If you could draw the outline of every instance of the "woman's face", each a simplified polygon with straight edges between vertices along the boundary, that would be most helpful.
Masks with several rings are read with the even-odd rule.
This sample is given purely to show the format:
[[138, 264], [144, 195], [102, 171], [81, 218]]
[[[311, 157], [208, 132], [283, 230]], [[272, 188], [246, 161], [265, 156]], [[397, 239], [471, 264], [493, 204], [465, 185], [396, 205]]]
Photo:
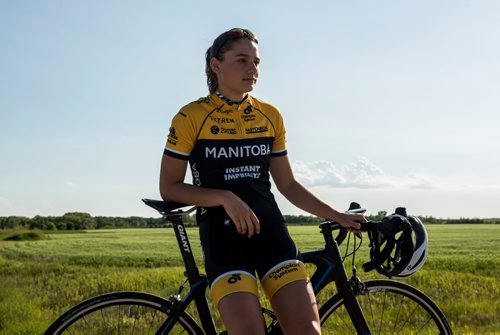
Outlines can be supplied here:
[[218, 91], [231, 100], [238, 101], [242, 100], [247, 93], [253, 90], [256, 84], [259, 73], [259, 66], [260, 60], [258, 48], [256, 43], [246, 38], [242, 38], [233, 42], [231, 48], [224, 53], [222, 61], [212, 57], [210, 65], [212, 69], [216, 74], [218, 81]]

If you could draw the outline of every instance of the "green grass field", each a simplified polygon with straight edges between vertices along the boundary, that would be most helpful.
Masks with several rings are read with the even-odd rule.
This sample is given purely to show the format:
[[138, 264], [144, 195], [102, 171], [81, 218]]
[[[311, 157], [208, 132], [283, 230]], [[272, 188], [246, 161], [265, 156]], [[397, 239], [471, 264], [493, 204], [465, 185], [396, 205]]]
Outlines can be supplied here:
[[[49, 323], [65, 310], [76, 303], [95, 295], [113, 290], [137, 290], [167, 295], [174, 290], [183, 278], [182, 265], [172, 228], [158, 229], [139, 229], [99, 230], [80, 232], [56, 232], [46, 233], [46, 239], [30, 241], [2, 241], [10, 232], [0, 232], [0, 308], [0, 334], [42, 334]], [[425, 292], [435, 300], [448, 317], [456, 334], [500, 334], [500, 225], [428, 225], [430, 244], [429, 257], [423, 269], [405, 281]], [[305, 251], [321, 247], [322, 242], [318, 227], [313, 226], [291, 226], [290, 231], [300, 248]], [[190, 235], [192, 244], [199, 263], [202, 257], [195, 228], [190, 228]], [[367, 260], [368, 250], [366, 240], [356, 258], [357, 267]], [[383, 276], [374, 273], [366, 274], [359, 270], [359, 275], [364, 279]]]

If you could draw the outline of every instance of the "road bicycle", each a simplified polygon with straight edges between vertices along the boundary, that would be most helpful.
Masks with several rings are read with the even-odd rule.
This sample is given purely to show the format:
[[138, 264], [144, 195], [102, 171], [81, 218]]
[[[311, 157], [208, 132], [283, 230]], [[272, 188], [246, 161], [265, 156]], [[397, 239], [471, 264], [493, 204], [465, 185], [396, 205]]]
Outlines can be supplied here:
[[[389, 279], [383, 279], [362, 281], [357, 275], [353, 260], [352, 277], [348, 276], [344, 262], [346, 256], [354, 255], [359, 246], [354, 245], [354, 250], [348, 255], [343, 256], [339, 245], [348, 237], [354, 236], [354, 243], [357, 234], [350, 233], [335, 222], [325, 221], [319, 225], [325, 244], [322, 249], [301, 253], [305, 263], [315, 267], [310, 278], [316, 296], [333, 282], [337, 292], [320, 304], [319, 310], [322, 334], [453, 334], [449, 323], [442, 311], [426, 294], [407, 284]], [[194, 259], [183, 216], [192, 213], [197, 207], [182, 210], [188, 205], [177, 203], [143, 199], [146, 204], [160, 212], [165, 219], [172, 223], [185, 267], [185, 280], [180, 284], [178, 291], [165, 298], [142, 292], [113, 292], [94, 297], [79, 304], [61, 315], [46, 331], [45, 335], [60, 334], [190, 334], [221, 335], [227, 333], [217, 329], [212, 307], [206, 294], [208, 283], [205, 275], [200, 273]], [[277, 318], [270, 309], [263, 308], [267, 334], [282, 334]], [[363, 224], [363, 230], [375, 229], [377, 221]], [[187, 307], [192, 305], [191, 310], [197, 310], [197, 317], [190, 315]], [[189, 286], [186, 294], [181, 293]]]

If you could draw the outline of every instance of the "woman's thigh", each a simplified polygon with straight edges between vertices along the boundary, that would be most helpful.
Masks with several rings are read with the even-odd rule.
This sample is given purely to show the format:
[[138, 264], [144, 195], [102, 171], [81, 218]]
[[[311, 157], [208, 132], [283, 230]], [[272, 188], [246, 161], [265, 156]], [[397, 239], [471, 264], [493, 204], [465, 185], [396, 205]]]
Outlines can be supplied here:
[[305, 280], [300, 280], [288, 284], [279, 289], [274, 295], [271, 300], [271, 305], [277, 316], [282, 329], [285, 334], [320, 334], [320, 325], [318, 309], [315, 296], [311, 284]]
[[243, 292], [237, 292], [223, 297], [218, 304], [218, 308], [223, 322], [229, 335], [265, 335], [265, 326], [261, 308], [258, 298], [254, 294]]

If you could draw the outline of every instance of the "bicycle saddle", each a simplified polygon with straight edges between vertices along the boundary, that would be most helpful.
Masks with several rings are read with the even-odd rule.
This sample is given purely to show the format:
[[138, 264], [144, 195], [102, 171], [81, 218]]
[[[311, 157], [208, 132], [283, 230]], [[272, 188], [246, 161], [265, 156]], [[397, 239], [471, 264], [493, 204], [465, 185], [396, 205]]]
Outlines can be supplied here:
[[151, 207], [156, 210], [162, 214], [166, 214], [172, 211], [183, 207], [187, 207], [192, 206], [187, 204], [175, 202], [169, 202], [161, 200], [143, 199], [141, 200], [147, 205]]

